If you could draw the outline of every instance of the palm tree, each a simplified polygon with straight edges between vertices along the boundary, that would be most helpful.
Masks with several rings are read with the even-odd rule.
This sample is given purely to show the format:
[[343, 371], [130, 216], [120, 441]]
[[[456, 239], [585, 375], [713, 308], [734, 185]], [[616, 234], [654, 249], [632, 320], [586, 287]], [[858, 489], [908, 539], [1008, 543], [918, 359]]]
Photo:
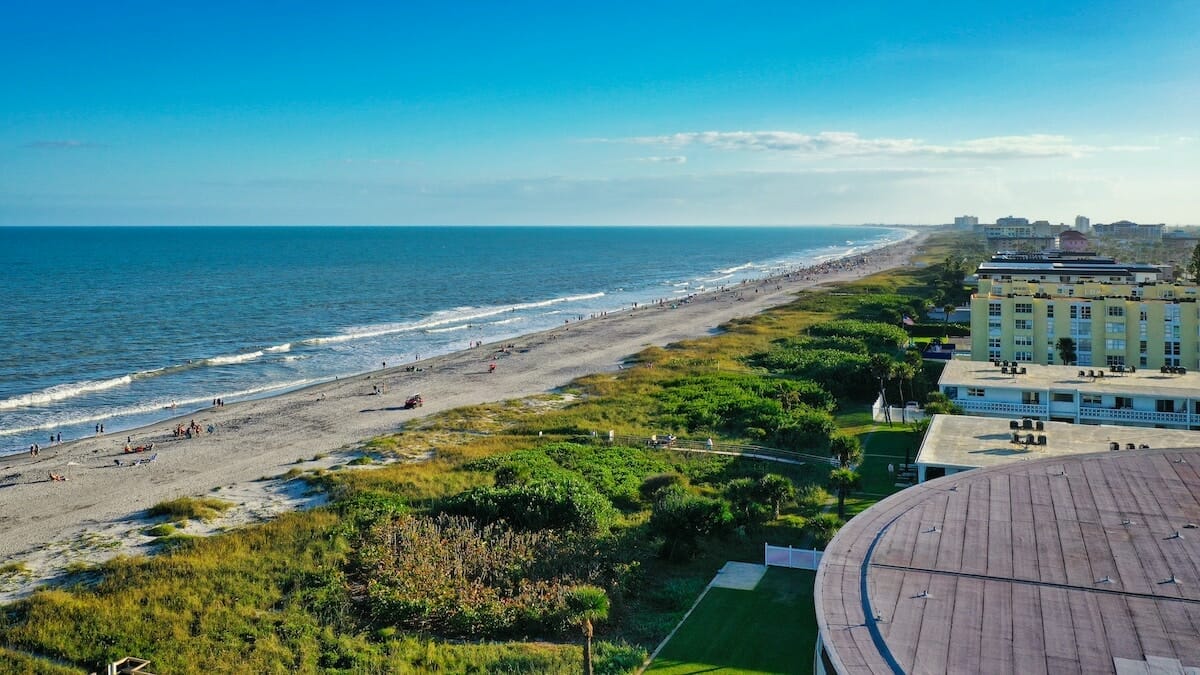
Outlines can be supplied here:
[[910, 382], [915, 378], [916, 372], [913, 366], [906, 362], [897, 362], [894, 369], [894, 374], [898, 382], [898, 386], [901, 399], [901, 404], [904, 405], [907, 400], [904, 395], [903, 388], [905, 382]]
[[888, 356], [884, 354], [875, 354], [870, 356], [869, 367], [872, 376], [878, 380], [881, 403], [883, 408], [885, 418], [891, 425], [891, 419], [886, 396], [885, 383], [893, 378], [895, 367], [894, 361]]
[[858, 488], [861, 482], [861, 475], [857, 472], [848, 468], [834, 468], [830, 474], [830, 485], [836, 492], [838, 496], [838, 517], [844, 520], [845, 516], [845, 498], [850, 491]]
[[858, 463], [861, 461], [863, 454], [861, 443], [857, 437], [838, 433], [831, 436], [830, 441], [831, 454], [838, 460], [838, 466], [844, 468]]
[[609, 599], [605, 591], [599, 587], [587, 585], [580, 585], [569, 590], [566, 596], [566, 602], [569, 621], [580, 627], [584, 637], [583, 668], [584, 675], [593, 675], [592, 649], [593, 629], [593, 622], [607, 620], [609, 608]]

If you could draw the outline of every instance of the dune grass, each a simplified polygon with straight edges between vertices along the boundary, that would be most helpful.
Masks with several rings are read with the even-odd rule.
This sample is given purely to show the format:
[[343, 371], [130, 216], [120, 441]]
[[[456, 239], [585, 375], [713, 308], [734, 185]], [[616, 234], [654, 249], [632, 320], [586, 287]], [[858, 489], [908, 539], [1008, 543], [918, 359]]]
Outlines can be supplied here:
[[[331, 505], [201, 539], [166, 532], [161, 553], [148, 557], [117, 558], [88, 571], [88, 583], [43, 590], [0, 611], [0, 645], [94, 669], [115, 658], [130, 654], [152, 659], [154, 672], [491, 672], [538, 673], [579, 672], [580, 654], [572, 634], [536, 635], [514, 642], [452, 642], [363, 623], [355, 611], [355, 547], [373, 509], [427, 512], [448, 496], [493, 483], [493, 473], [472, 468], [476, 460], [541, 446], [594, 431], [636, 435], [684, 432], [668, 427], [657, 397], [669, 381], [695, 374], [752, 372], [743, 357], [767, 348], [774, 339], [796, 336], [813, 323], [838, 318], [875, 319], [878, 296], [925, 288], [921, 270], [892, 272], [830, 291], [804, 292], [791, 304], [757, 317], [729, 322], [720, 335], [642, 351], [624, 371], [582, 377], [558, 394], [457, 409], [422, 421], [402, 433], [368, 441], [361, 452], [402, 459], [370, 470], [317, 472], [309, 481], [329, 493]], [[727, 560], [760, 560], [763, 542], [804, 545], [804, 523], [812, 509], [787, 508], [785, 517], [705, 545], [694, 558], [679, 563], [662, 560], [647, 533], [648, 507], [632, 504], [619, 515], [607, 545], [621, 548], [631, 560], [608, 621], [597, 625], [597, 673], [627, 672], [675, 625], [700, 589]], [[675, 470], [688, 476], [697, 492], [712, 495], [721, 481], [782, 471], [799, 485], [823, 485], [828, 466], [782, 467], [752, 460], [659, 451]], [[873, 457], [896, 453], [892, 436], [873, 426], [862, 410], [839, 411], [838, 423], [867, 438], [869, 486], [878, 482]], [[172, 521], [216, 518], [233, 503], [209, 497], [179, 499], [155, 505], [150, 512]], [[853, 507], [874, 501], [873, 486]], [[743, 442], [750, 439], [713, 433], [726, 441]]]
[[171, 520], [191, 520], [211, 521], [235, 505], [231, 502], [213, 497], [184, 497], [155, 504], [147, 511], [151, 517], [166, 517]]

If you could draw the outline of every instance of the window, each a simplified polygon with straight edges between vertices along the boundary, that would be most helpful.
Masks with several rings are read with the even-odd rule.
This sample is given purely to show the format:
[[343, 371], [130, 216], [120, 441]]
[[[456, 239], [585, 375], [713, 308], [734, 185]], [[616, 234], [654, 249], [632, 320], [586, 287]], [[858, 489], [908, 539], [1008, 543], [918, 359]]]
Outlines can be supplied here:
[[1106, 351], [1124, 351], [1126, 348], [1126, 341], [1122, 339], [1107, 339], [1105, 342], [1105, 347]]
[[1143, 305], [1139, 312], [1139, 321], [1147, 321], [1147, 309]]
[[1147, 353], [1147, 341], [1142, 339], [1139, 343], [1139, 352], [1143, 354]]
[[1139, 358], [1139, 367], [1148, 367], [1148, 357], [1145, 355], [1141, 355]]
[[1132, 398], [1128, 397], [1114, 397], [1114, 407], [1117, 409], [1133, 409], [1133, 402]]
[[990, 302], [988, 309], [988, 315], [990, 316], [997, 317], [1001, 316], [1002, 311], [1002, 307], [1001, 303], [997, 302]]
[[1040, 404], [1040, 392], [1032, 391], [1024, 391], [1022, 394], [1022, 403], [1028, 405], [1036, 405]]
[[1164, 342], [1164, 355], [1168, 355], [1179, 356], [1181, 353], [1180, 346], [1180, 342]]
[[1092, 352], [1092, 340], [1089, 338], [1081, 338], [1076, 340], [1076, 347], [1077, 351], [1088, 352]]
[[1029, 335], [1018, 335], [1014, 337], [1014, 346], [1023, 347], [1031, 347], [1033, 344], [1033, 337]]
[[954, 386], [949, 386], [944, 389], [944, 393], [946, 397], [952, 400], [958, 398], [958, 387]]
[[1098, 406], [1102, 405], [1102, 396], [1098, 394], [1081, 394], [1081, 404], [1085, 406]]
[[1112, 317], [1124, 317], [1124, 307], [1120, 306], [1107, 306], [1107, 316]]
[[1175, 400], [1161, 400], [1156, 400], [1156, 411], [1164, 413], [1173, 413], [1175, 410]]
[[1033, 362], [1033, 355], [1031, 351], [1014, 351], [1014, 360], [1020, 362]]
[[1029, 319], [1016, 319], [1014, 327], [1018, 330], [1032, 330], [1033, 326], [1033, 321]]
[[988, 337], [988, 347], [996, 349], [1001, 348], [1002, 344], [1002, 339], [997, 337]]
[[1125, 360], [1124, 355], [1116, 354], [1110, 354], [1106, 356], [1106, 365], [1110, 366], [1122, 366], [1125, 364]]
[[1046, 318], [1054, 318], [1054, 306], [1051, 302], [1046, 305]]
[[1106, 333], [1115, 333], [1124, 334], [1125, 330], [1125, 324], [1121, 322], [1106, 322], [1105, 327]]
[[1031, 314], [1033, 309], [1032, 303], [1014, 303], [1014, 312], [1022, 314]]
[[1056, 392], [1051, 394], [1051, 401], [1059, 403], [1070, 403], [1074, 402], [1074, 394], [1061, 392]]
[[967, 390], [967, 397], [979, 397], [981, 398], [985, 396], [985, 389], [981, 388], [969, 387]]
[[1072, 304], [1070, 310], [1070, 318], [1087, 319], [1091, 319], [1091, 304]]

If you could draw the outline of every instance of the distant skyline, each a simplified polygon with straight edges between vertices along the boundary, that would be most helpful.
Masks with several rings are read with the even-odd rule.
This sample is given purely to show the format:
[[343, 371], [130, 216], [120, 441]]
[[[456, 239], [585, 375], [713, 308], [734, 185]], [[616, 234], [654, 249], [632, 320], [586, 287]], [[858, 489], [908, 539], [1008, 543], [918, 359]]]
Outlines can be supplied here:
[[1079, 213], [1093, 220], [1200, 224], [1200, 2], [1118, 2], [871, 4], [664, 2], [575, 6], [570, 3], [441, 3], [117, 2], [9, 3], [0, 13], [0, 54], [7, 72], [0, 102], [0, 225], [287, 224], [708, 224], [944, 223], [967, 213], [988, 222], [1006, 214], [1070, 223]]

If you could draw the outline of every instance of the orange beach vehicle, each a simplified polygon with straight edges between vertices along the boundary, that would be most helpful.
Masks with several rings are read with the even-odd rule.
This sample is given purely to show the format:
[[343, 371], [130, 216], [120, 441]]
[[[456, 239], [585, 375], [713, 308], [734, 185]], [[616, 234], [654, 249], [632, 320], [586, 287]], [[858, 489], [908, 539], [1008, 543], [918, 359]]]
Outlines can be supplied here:
[[407, 399], [404, 404], [404, 409], [412, 409], [420, 407], [423, 405], [423, 397], [419, 394], [415, 394]]

